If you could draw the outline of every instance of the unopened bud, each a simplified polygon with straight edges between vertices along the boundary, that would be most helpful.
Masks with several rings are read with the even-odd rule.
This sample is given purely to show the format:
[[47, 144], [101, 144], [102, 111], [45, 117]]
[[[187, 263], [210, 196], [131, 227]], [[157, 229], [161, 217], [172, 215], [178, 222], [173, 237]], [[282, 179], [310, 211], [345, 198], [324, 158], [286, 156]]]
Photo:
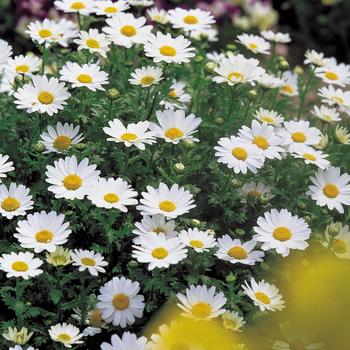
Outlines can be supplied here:
[[38, 143], [34, 145], [34, 150], [38, 152], [42, 152], [46, 149], [45, 145], [41, 143]]
[[120, 93], [117, 89], [113, 88], [112, 88], [107, 91], [107, 97], [111, 100], [117, 100], [119, 98], [120, 94]]

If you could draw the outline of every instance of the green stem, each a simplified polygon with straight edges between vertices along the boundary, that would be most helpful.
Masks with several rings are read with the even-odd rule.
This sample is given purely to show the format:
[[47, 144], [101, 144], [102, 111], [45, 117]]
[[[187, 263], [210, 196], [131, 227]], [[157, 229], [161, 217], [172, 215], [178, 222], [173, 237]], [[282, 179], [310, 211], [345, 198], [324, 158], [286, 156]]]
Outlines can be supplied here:
[[314, 74], [314, 72], [316, 68], [314, 67], [311, 71], [309, 75], [308, 79], [305, 84], [304, 87], [303, 91], [300, 94], [300, 103], [297, 114], [297, 120], [300, 120], [301, 115], [303, 111], [304, 104], [307, 96], [308, 91], [309, 93], [309, 88], [312, 82]]

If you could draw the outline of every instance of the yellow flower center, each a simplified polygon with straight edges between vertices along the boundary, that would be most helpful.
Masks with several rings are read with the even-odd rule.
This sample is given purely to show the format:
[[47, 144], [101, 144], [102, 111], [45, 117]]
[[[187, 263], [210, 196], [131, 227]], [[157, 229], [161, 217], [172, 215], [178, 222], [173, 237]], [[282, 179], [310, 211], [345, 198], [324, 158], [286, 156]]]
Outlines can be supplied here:
[[8, 212], [12, 212], [16, 210], [20, 207], [20, 203], [16, 198], [12, 197], [6, 197], [1, 203], [1, 208], [6, 211]]
[[165, 136], [173, 140], [182, 137], [184, 135], [183, 131], [176, 127], [171, 127], [173, 128], [169, 128], [165, 133]]
[[286, 227], [282, 226], [275, 228], [273, 232], [273, 237], [277, 240], [281, 241], [282, 242], [286, 241], [291, 239], [292, 235], [292, 233], [290, 229]]
[[336, 198], [339, 194], [339, 187], [334, 184], [327, 184], [323, 187], [323, 191], [324, 195], [328, 197], [329, 198]]
[[35, 236], [36, 241], [42, 243], [47, 243], [51, 242], [54, 236], [52, 232], [49, 230], [40, 230], [42, 231], [38, 231]]
[[22, 261], [17, 261], [12, 264], [12, 269], [18, 272], [24, 272], [28, 270], [29, 268], [28, 264], [26, 262]]
[[127, 309], [129, 306], [129, 297], [126, 295], [122, 293], [121, 293], [114, 295], [112, 302], [113, 305], [116, 310], [120, 310], [121, 311]]
[[244, 75], [242, 73], [238, 72], [231, 72], [228, 76], [228, 80], [233, 81], [243, 81], [244, 77]]
[[125, 141], [130, 141], [135, 140], [137, 139], [137, 135], [133, 133], [125, 133], [121, 135], [120, 138]]
[[169, 97], [176, 98], [177, 96], [177, 94], [175, 90], [171, 90], [168, 94]]
[[120, 31], [124, 36], [131, 37], [136, 35], [137, 33], [136, 28], [134, 26], [130, 25], [127, 25], [123, 26], [120, 30]]
[[100, 44], [97, 40], [93, 39], [89, 38], [91, 39], [87, 39], [86, 41], [86, 45], [90, 48], [96, 49], [100, 48]]
[[265, 150], [269, 147], [269, 143], [266, 138], [265, 138], [261, 136], [256, 136], [252, 141], [252, 143], [259, 147], [261, 149]]
[[294, 142], [301, 143], [305, 142], [307, 138], [306, 139], [306, 135], [302, 132], [295, 132], [291, 134], [292, 138], [292, 139]]
[[166, 200], [159, 203], [159, 209], [163, 211], [170, 212], [172, 212], [176, 210], [176, 206], [174, 202]]
[[253, 50], [257, 49], [258, 47], [259, 46], [254, 43], [249, 43], [248, 47]]
[[294, 90], [293, 86], [289, 85], [283, 85], [285, 86], [281, 87], [281, 91], [287, 94], [291, 94], [295, 91]]
[[336, 103], [340, 105], [344, 104], [344, 102], [345, 102], [343, 98], [338, 96], [334, 96], [330, 99]]
[[202, 248], [204, 245], [202, 241], [198, 240], [190, 240], [190, 242], [189, 242], [192, 247], [198, 248]]
[[84, 265], [89, 266], [94, 266], [96, 265], [96, 261], [94, 259], [87, 257], [85, 257], [81, 259], [81, 263]]
[[18, 65], [16, 68], [16, 72], [21, 73], [25, 73], [29, 71], [29, 66], [27, 65]]
[[313, 155], [309, 153], [304, 153], [303, 156], [306, 160], [315, 161], [318, 159]]
[[41, 38], [47, 38], [52, 36], [52, 32], [50, 30], [46, 29], [40, 29], [38, 33]]
[[43, 91], [39, 93], [38, 98], [39, 102], [46, 105], [50, 104], [54, 101], [54, 97], [52, 93], [45, 91]]
[[293, 340], [289, 343], [289, 345], [291, 350], [305, 350], [305, 346], [303, 342], [297, 339]]
[[108, 193], [104, 196], [104, 200], [109, 203], [117, 203], [120, 199], [118, 195], [114, 193]]
[[141, 78], [141, 81], [140, 79], [141, 84], [145, 85], [149, 85], [153, 83], [155, 80], [156, 79], [152, 76], [145, 76]]
[[212, 312], [212, 308], [210, 304], [203, 302], [198, 302], [192, 306], [192, 310], [191, 310], [194, 317], [199, 318], [204, 318], [210, 316], [211, 312]]
[[275, 122], [274, 118], [267, 116], [263, 116], [259, 119], [261, 119], [261, 121], [268, 123], [273, 123]]
[[168, 252], [165, 248], [161, 247], [157, 248], [152, 251], [152, 256], [157, 259], [163, 259], [167, 257], [168, 256]]
[[115, 13], [119, 10], [115, 7], [106, 7], [104, 10], [105, 13]]
[[72, 337], [67, 333], [62, 333], [58, 335], [57, 338], [60, 342], [64, 343], [68, 343], [72, 341]]
[[160, 53], [165, 56], [171, 56], [171, 57], [175, 56], [177, 52], [176, 52], [175, 48], [171, 47], [172, 46], [165, 45], [160, 48]]
[[88, 84], [92, 83], [93, 80], [91, 76], [87, 74], [81, 74], [79, 75], [78, 75], [76, 79], [81, 83]]
[[63, 151], [69, 148], [71, 144], [71, 138], [67, 136], [63, 135], [60, 135], [54, 140], [53, 145], [57, 150]]
[[198, 22], [198, 20], [196, 16], [190, 15], [188, 15], [183, 18], [183, 22], [187, 24], [197, 24]]
[[236, 159], [241, 160], [246, 160], [248, 156], [248, 154], [245, 149], [244, 149], [240, 147], [237, 147], [232, 150], [232, 154]]
[[94, 309], [89, 315], [89, 322], [91, 326], [96, 327], [100, 327], [102, 322], [102, 314], [100, 310], [98, 309]]
[[230, 248], [227, 253], [229, 256], [233, 258], [238, 260], [242, 260], [247, 258], [247, 253], [245, 249], [239, 246], [235, 246], [235, 247]]
[[336, 73], [329, 71], [325, 73], [325, 77], [330, 80], [338, 80], [339, 78], [339, 77]]
[[261, 194], [260, 192], [256, 190], [251, 190], [253, 191], [248, 192], [248, 195], [252, 197], [255, 197], [256, 198], [260, 196]]
[[256, 292], [255, 295], [256, 299], [265, 304], [270, 304], [271, 302], [270, 298], [264, 293], [262, 292]]
[[345, 240], [337, 239], [335, 240], [334, 240], [331, 246], [334, 251], [339, 254], [343, 254], [347, 252], [347, 244]]
[[327, 114], [323, 115], [324, 120], [328, 121], [332, 121], [333, 119], [334, 118], [330, 115], [325, 115]]
[[70, 8], [74, 10], [81, 10], [85, 8], [86, 7], [84, 3], [80, 2], [75, 2], [71, 4]]
[[153, 229], [153, 232], [157, 234], [164, 233], [165, 233], [165, 230], [164, 229], [160, 227], [157, 227]]
[[81, 187], [82, 183], [82, 181], [81, 177], [75, 174], [70, 174], [64, 178], [63, 183], [66, 189], [71, 190], [76, 190]]

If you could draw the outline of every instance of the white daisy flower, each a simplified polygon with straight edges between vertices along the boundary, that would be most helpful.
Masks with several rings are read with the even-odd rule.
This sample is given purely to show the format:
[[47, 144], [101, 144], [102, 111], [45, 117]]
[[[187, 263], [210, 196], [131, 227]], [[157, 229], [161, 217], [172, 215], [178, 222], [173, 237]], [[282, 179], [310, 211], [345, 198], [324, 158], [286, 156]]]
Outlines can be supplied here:
[[209, 42], [215, 42], [219, 40], [218, 35], [219, 33], [217, 29], [215, 28], [209, 28], [207, 29], [195, 30], [190, 32], [190, 38], [194, 39], [198, 41], [202, 41], [205, 40]]
[[27, 215], [26, 220], [18, 221], [14, 237], [16, 237], [22, 247], [28, 249], [34, 249], [34, 253], [40, 253], [43, 251], [54, 252], [58, 246], [65, 244], [68, 240], [68, 238], [72, 231], [69, 228], [69, 222], [64, 222], [65, 218], [65, 214], [58, 214], [54, 211], [48, 212], [42, 211]]
[[334, 86], [330, 85], [327, 87], [323, 87], [318, 90], [318, 95], [322, 98], [321, 102], [329, 104], [327, 105], [335, 105], [341, 107], [349, 108], [350, 106], [350, 91], [343, 91], [343, 90], [339, 88], [335, 89]]
[[0, 73], [1, 73], [11, 56], [13, 51], [12, 52], [12, 47], [4, 40], [0, 39]]
[[92, 276], [96, 276], [100, 273], [106, 272], [107, 271], [103, 268], [109, 264], [105, 261], [102, 255], [93, 251], [86, 250], [80, 249], [74, 249], [70, 254], [74, 266], [78, 266], [80, 272], [87, 270]]
[[276, 43], [287, 43], [291, 42], [291, 38], [289, 33], [284, 33], [278, 32], [276, 33], [270, 30], [266, 31], [262, 31], [261, 34], [266, 40]]
[[[9, 350], [25, 350], [24, 348], [21, 347], [23, 346], [17, 345], [13, 346], [15, 347], [10, 347]], [[29, 346], [28, 348], [27, 346], [26, 350], [37, 350], [39, 350], [34, 348], [34, 347]]]
[[99, 301], [96, 305], [102, 314], [102, 318], [108, 323], [112, 322], [114, 326], [119, 326], [123, 328], [134, 323], [136, 319], [142, 317], [145, 305], [143, 296], [138, 294], [140, 290], [140, 286], [138, 282], [134, 282], [124, 277], [114, 277], [113, 279], [103, 285], [100, 289], [97, 298]]
[[246, 47], [249, 51], [251, 51], [256, 54], [258, 53], [268, 55], [270, 52], [270, 47], [271, 47], [270, 43], [265, 40], [261, 37], [256, 35], [243, 33], [245, 34], [238, 35], [237, 38], [237, 42], [241, 44]]
[[43, 23], [39, 21], [32, 22], [28, 25], [28, 29], [24, 32], [29, 35], [32, 41], [36, 42], [41, 45], [45, 45], [47, 47], [54, 43], [55, 43], [57, 36], [58, 38], [59, 30], [57, 24], [54, 20], [44, 19]]
[[171, 86], [166, 98], [160, 101], [159, 105], [164, 106], [165, 109], [172, 109], [170, 110], [179, 109], [187, 109], [188, 105], [190, 102], [192, 98], [190, 94], [186, 93], [185, 89], [187, 84], [181, 81], [177, 81], [174, 79]]
[[273, 110], [268, 110], [261, 107], [257, 110], [253, 116], [261, 122], [264, 122], [270, 125], [277, 126], [279, 126], [284, 122], [284, 118], [277, 112]]
[[199, 142], [199, 139], [193, 137], [192, 135], [198, 131], [197, 128], [201, 124], [202, 120], [201, 118], [198, 118], [193, 114], [186, 116], [184, 110], [166, 110], [162, 111], [156, 111], [157, 120], [159, 125], [154, 123], [150, 123], [150, 128], [153, 133], [159, 138], [163, 138], [167, 142], [177, 144], [181, 141], [188, 140], [195, 142]]
[[[325, 233], [325, 241], [321, 242], [324, 246], [330, 249], [338, 258], [343, 259], [350, 259], [350, 233], [349, 226], [338, 222], [337, 223], [333, 223], [327, 226]], [[335, 235], [330, 234], [330, 228], [336, 228], [337, 234]]]
[[258, 198], [262, 196], [266, 196], [270, 199], [274, 197], [274, 195], [270, 192], [272, 191], [272, 187], [262, 182], [248, 182], [250, 183], [245, 183], [239, 191], [242, 197], [241, 199], [241, 203], [247, 203], [247, 199], [248, 197], [253, 198]]
[[187, 33], [194, 31], [209, 29], [215, 22], [214, 16], [210, 12], [199, 9], [184, 9], [179, 7], [175, 7], [177, 8], [168, 11], [168, 17], [170, 22], [175, 29], [183, 29]]
[[114, 119], [111, 121], [109, 121], [109, 127], [104, 127], [103, 131], [108, 135], [112, 137], [107, 138], [107, 141], [112, 141], [118, 143], [123, 143], [127, 147], [134, 146], [141, 150], [144, 150], [146, 144], [152, 144], [156, 142], [153, 131], [148, 131], [150, 127], [150, 123], [147, 121], [141, 121], [137, 123], [128, 124], [126, 128], [119, 119]]
[[47, 177], [45, 181], [52, 185], [48, 187], [49, 191], [54, 193], [56, 198], [77, 199], [83, 199], [94, 182], [100, 176], [100, 171], [96, 170], [96, 164], [89, 165], [89, 161], [88, 158], [84, 158], [79, 164], [75, 155], [70, 157], [61, 158], [54, 162], [54, 166], [47, 165], [45, 174]]
[[23, 74], [21, 75], [29, 76], [34, 73], [38, 71], [41, 65], [41, 61], [37, 56], [31, 55], [23, 56], [25, 55], [20, 55], [13, 58], [8, 59], [5, 69], [8, 70], [10, 75], [17, 76]]
[[147, 192], [142, 192], [142, 197], [143, 197], [140, 201], [141, 205], [137, 206], [137, 210], [141, 211], [141, 215], [150, 215], [161, 214], [169, 218], [175, 218], [188, 212], [197, 205], [193, 204], [194, 201], [192, 194], [187, 190], [177, 184], [172, 185], [170, 189], [165, 183], [160, 183], [158, 188], [154, 188], [151, 186], [147, 186]]
[[207, 252], [211, 248], [216, 247], [216, 242], [215, 237], [206, 231], [201, 231], [197, 228], [189, 229], [181, 231], [178, 236], [179, 239], [185, 246], [193, 248], [197, 253]]
[[322, 66], [326, 65], [329, 59], [324, 57], [324, 55], [323, 53], [319, 53], [314, 50], [307, 50], [305, 53], [305, 57], [304, 64], [309, 64], [322, 67]]
[[329, 167], [330, 166], [330, 162], [326, 159], [328, 155], [323, 153], [323, 152], [315, 150], [311, 147], [310, 147], [303, 145], [299, 145], [301, 146], [296, 146], [292, 154], [293, 158], [299, 158], [304, 159], [305, 163], [308, 164], [313, 164], [315, 165], [321, 169], [325, 169]]
[[134, 14], [121, 12], [110, 18], [106, 20], [107, 26], [102, 29], [108, 36], [109, 38], [114, 44], [128, 48], [132, 47], [135, 44], [143, 44], [147, 41], [151, 34], [152, 25], [145, 25], [146, 21], [146, 18], [142, 16], [135, 19]]
[[111, 343], [102, 342], [101, 346], [101, 350], [146, 350], [147, 346], [147, 338], [143, 336], [142, 336], [138, 338], [135, 334], [128, 332], [124, 332], [121, 337], [115, 334], [112, 335], [111, 339]]
[[108, 84], [108, 73], [104, 72], [98, 64], [83, 64], [82, 66], [77, 63], [72, 62], [68, 62], [60, 69], [60, 80], [65, 81], [71, 83], [73, 88], [78, 87], [85, 87], [92, 91], [100, 90], [104, 90], [103, 85]]
[[156, 215], [150, 216], [146, 215], [142, 217], [141, 222], [137, 222], [134, 224], [135, 226], [133, 233], [138, 236], [134, 240], [135, 245], [140, 243], [140, 236], [147, 236], [154, 233], [158, 234], [162, 233], [167, 237], [165, 238], [170, 238], [177, 237], [178, 233], [175, 229], [175, 220], [167, 220], [165, 216], [161, 215]]
[[[85, 49], [89, 50], [90, 53], [97, 53], [106, 59], [106, 55], [109, 50], [110, 41], [107, 39], [105, 34], [101, 33], [96, 29], [90, 28], [88, 32], [84, 31], [79, 32], [79, 38], [74, 40], [75, 43], [78, 44], [78, 51]], [[97, 4], [101, 2], [100, 0]]]
[[[16, 76], [7, 70], [4, 69], [2, 73], [2, 75], [0, 79], [0, 93], [5, 93], [11, 96], [14, 94], [16, 88], [16, 79], [15, 81]], [[2, 68], [0, 66], [0, 74]], [[1, 51], [1, 46], [0, 49]]]
[[290, 71], [287, 71], [283, 73], [281, 78], [284, 82], [279, 91], [282, 95], [290, 96], [291, 97], [296, 96], [299, 94], [298, 87], [298, 75]]
[[149, 7], [153, 5], [154, 5], [154, 0], [127, 0], [129, 4], [130, 4], [135, 7]]
[[28, 194], [31, 190], [23, 185], [16, 185], [15, 183], [11, 183], [8, 189], [4, 184], [0, 185], [0, 214], [8, 219], [11, 219], [16, 216], [26, 215], [26, 211], [31, 210], [33, 207], [34, 202], [32, 200], [32, 196]]
[[145, 87], [149, 87], [153, 85], [158, 84], [158, 82], [165, 78], [162, 76], [163, 72], [161, 68], [152, 66], [149, 66], [145, 67], [141, 67], [140, 69], [136, 69], [135, 72], [131, 72], [131, 77], [128, 81], [132, 84], [135, 85], [139, 85], [144, 88]]
[[36, 276], [42, 273], [44, 271], [38, 268], [44, 263], [39, 259], [34, 257], [34, 254], [29, 252], [20, 252], [18, 253], [12, 252], [9, 254], [3, 254], [0, 258], [0, 270], [4, 271], [7, 278], [16, 277], [14, 278], [20, 277], [24, 279], [28, 279]]
[[277, 287], [274, 285], [264, 281], [264, 280], [256, 282], [254, 278], [250, 279], [250, 286], [246, 280], [244, 285], [242, 286], [244, 293], [253, 301], [255, 305], [259, 307], [261, 311], [278, 311], [282, 310], [285, 306], [284, 300]]
[[206, 59], [207, 57], [208, 61], [213, 62], [217, 64], [221, 64], [220, 63], [225, 57], [226, 59], [226, 54], [221, 52], [211, 51], [213, 52], [210, 52], [206, 53]]
[[297, 216], [293, 216], [286, 208], [279, 211], [277, 209], [273, 209], [269, 212], [265, 212], [264, 217], [259, 217], [257, 220], [257, 225], [253, 229], [256, 234], [252, 237], [257, 241], [263, 243], [261, 249], [267, 251], [265, 250], [275, 249], [277, 253], [285, 257], [289, 255], [291, 249], [305, 250], [308, 246], [307, 240], [310, 238], [311, 230], [305, 220]]
[[285, 152], [284, 148], [280, 146], [286, 144], [284, 140], [276, 135], [274, 131], [274, 127], [264, 123], [260, 124], [257, 120], [253, 120], [250, 128], [246, 126], [242, 126], [237, 135], [244, 141], [256, 145], [262, 152], [264, 156], [269, 159], [282, 159], [280, 153]]
[[89, 15], [89, 14], [94, 12], [95, 5], [96, 1], [94, 0], [62, 0], [60, 1], [56, 0], [55, 2], [54, 0], [54, 5], [57, 9], [66, 13], [78, 13], [82, 15]]
[[66, 18], [61, 18], [61, 19], [57, 21], [57, 27], [58, 31], [57, 35], [53, 38], [54, 42], [55, 42], [64, 47], [68, 47], [69, 44], [71, 40], [72, 39], [78, 36], [78, 31], [77, 26], [73, 21], [65, 19]]
[[331, 166], [325, 170], [318, 170], [314, 177], [309, 178], [314, 185], [309, 186], [309, 189], [306, 194], [311, 196], [312, 199], [316, 201], [316, 204], [322, 207], [327, 206], [331, 210], [336, 209], [340, 213], [344, 213], [343, 205], [350, 205], [350, 175], [346, 173], [342, 174], [340, 172], [340, 168]]
[[64, 108], [67, 103], [66, 100], [71, 96], [64, 83], [53, 77], [49, 78], [45, 76], [32, 76], [32, 82], [25, 85], [17, 90], [14, 94], [15, 99], [14, 103], [16, 104], [18, 109], [26, 109], [27, 113], [39, 112], [40, 113], [46, 113], [51, 116]]
[[135, 205], [139, 202], [133, 197], [137, 197], [138, 194], [127, 182], [120, 178], [115, 179], [111, 178], [106, 179], [104, 178], [97, 178], [92, 184], [88, 192], [88, 198], [95, 206], [110, 209], [114, 208], [119, 210], [123, 212], [127, 212], [128, 210], [127, 206]]
[[325, 66], [316, 68], [315, 75], [323, 80], [323, 82], [327, 84], [338, 85], [342, 87], [347, 86], [350, 82], [350, 66], [342, 63], [338, 64], [335, 59], [329, 59]]
[[241, 328], [246, 324], [243, 317], [239, 315], [239, 313], [232, 311], [230, 312], [228, 311], [223, 314], [222, 315], [223, 325], [225, 329], [228, 329], [235, 332], [241, 332]]
[[299, 120], [301, 121], [288, 121], [283, 123], [284, 127], [277, 130], [277, 135], [285, 140], [285, 144], [288, 148], [289, 152], [294, 152], [301, 145], [311, 146], [316, 145], [320, 142], [321, 136], [321, 132], [318, 128], [310, 127], [310, 121]]
[[110, 0], [103, 0], [99, 1], [95, 1], [95, 11], [96, 15], [106, 16], [110, 17], [113, 16], [118, 13], [123, 12], [129, 9], [130, 5], [125, 1], [121, 0], [114, 2]]
[[219, 75], [212, 78], [215, 83], [226, 83], [232, 86], [239, 83], [248, 83], [255, 86], [255, 81], [259, 79], [265, 72], [263, 68], [259, 66], [259, 61], [253, 58], [247, 59], [242, 54], [235, 55], [230, 52], [227, 55], [228, 57], [221, 60], [218, 67], [213, 70]]
[[169, 21], [169, 19], [167, 11], [163, 9], [159, 9], [155, 7], [153, 7], [149, 9], [148, 8], [146, 12], [151, 21], [162, 24], [167, 24]]
[[281, 79], [272, 75], [265, 73], [256, 79], [257, 83], [261, 85], [262, 87], [272, 89], [281, 87], [284, 85], [284, 81]]
[[248, 170], [253, 172], [255, 174], [264, 164], [265, 158], [260, 148], [253, 144], [248, 144], [243, 140], [239, 138], [234, 136], [230, 136], [230, 138], [226, 137], [222, 138], [218, 141], [218, 146], [213, 147], [216, 151], [214, 156], [218, 157], [218, 162], [225, 164], [237, 174], [240, 173], [246, 174]]
[[64, 347], [69, 348], [76, 344], [81, 344], [84, 342], [80, 340], [83, 336], [80, 332], [79, 328], [76, 327], [70, 324], [64, 323], [61, 324], [57, 324], [50, 327], [49, 331], [48, 331], [50, 336], [53, 341], [61, 343]]
[[324, 105], [319, 106], [321, 107], [315, 106], [314, 105], [314, 110], [310, 112], [321, 120], [325, 122], [330, 123], [341, 121], [341, 119], [339, 116], [339, 114], [335, 108], [330, 108]]
[[227, 300], [222, 292], [217, 293], [215, 287], [213, 286], [209, 288], [204, 285], [191, 286], [185, 290], [185, 294], [178, 293], [177, 296], [179, 303], [176, 304], [185, 312], [182, 313], [183, 317], [192, 318], [196, 320], [209, 320], [217, 317], [225, 312], [226, 310], [222, 308], [226, 303]]
[[177, 237], [171, 238], [167, 238], [165, 234], [160, 233], [158, 234], [150, 234], [146, 236], [140, 236], [139, 244], [133, 246], [132, 257], [136, 259], [139, 263], [148, 263], [148, 270], [152, 270], [155, 268], [167, 268], [171, 265], [175, 265], [187, 257], [187, 250], [181, 242]]
[[81, 133], [79, 134], [80, 127], [72, 124], [64, 123], [57, 122], [56, 127], [50, 126], [47, 127], [47, 131], [42, 133], [40, 136], [40, 142], [44, 145], [46, 149], [43, 153], [62, 153], [66, 151], [73, 145], [75, 145], [82, 141], [84, 137], [83, 137]]
[[262, 262], [265, 255], [263, 251], [254, 250], [257, 243], [254, 239], [243, 243], [238, 239], [232, 239], [229, 235], [225, 235], [218, 239], [218, 245], [219, 249], [215, 254], [218, 258], [222, 260], [231, 262], [233, 264], [241, 263], [247, 265], [254, 265], [258, 262]]
[[195, 48], [191, 47], [191, 42], [185, 38], [181, 35], [174, 38], [168, 33], [165, 35], [160, 32], [157, 32], [156, 35], [152, 34], [145, 43], [144, 46], [145, 56], [153, 58], [154, 62], [158, 63], [163, 61], [167, 63], [176, 63], [180, 64], [189, 62], [191, 58], [195, 56], [194, 52]]
[[2, 179], [7, 177], [7, 173], [12, 171], [16, 169], [14, 167], [12, 161], [7, 161], [9, 160], [9, 156], [7, 155], [0, 154], [0, 184], [2, 181]]

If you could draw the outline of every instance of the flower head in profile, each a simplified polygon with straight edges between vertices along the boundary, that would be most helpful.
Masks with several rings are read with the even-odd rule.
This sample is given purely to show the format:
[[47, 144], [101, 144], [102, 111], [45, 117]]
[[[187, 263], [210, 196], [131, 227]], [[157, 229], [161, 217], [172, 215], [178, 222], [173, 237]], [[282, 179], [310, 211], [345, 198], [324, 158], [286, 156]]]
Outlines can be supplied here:
[[[9, 327], [6, 332], [2, 333], [2, 336], [7, 340], [16, 344], [23, 345], [27, 343], [30, 339], [34, 333], [32, 332], [29, 333], [28, 329], [25, 327], [20, 328], [22, 329], [18, 329], [15, 327]], [[15, 350], [17, 350], [16, 348], [15, 346]]]
[[80, 249], [76, 249], [71, 252], [71, 258], [74, 266], [78, 267], [80, 272], [87, 270], [92, 276], [96, 276], [100, 273], [106, 272], [107, 271], [103, 268], [109, 264], [107, 263], [102, 255], [93, 251], [86, 250]]
[[148, 16], [153, 22], [163, 24], [167, 24], [169, 21], [169, 19], [167, 11], [163, 9], [158, 9], [157, 7], [153, 7], [149, 9], [148, 8], [146, 12]]
[[0, 39], [0, 73], [2, 72], [5, 66], [10, 58], [12, 54], [12, 47], [4, 40]]
[[14, 167], [12, 161], [7, 161], [9, 160], [9, 156], [7, 155], [0, 154], [0, 183], [3, 181], [1, 180], [7, 177], [7, 173], [12, 171], [16, 169]]
[[115, 2], [110, 0], [101, 0], [95, 2], [95, 14], [99, 16], [104, 16], [111, 17], [116, 15], [117, 13], [124, 12], [130, 8], [130, 6], [127, 2], [123, 0], [119, 0]]
[[50, 327], [49, 331], [48, 331], [50, 336], [53, 341], [61, 343], [64, 347], [69, 348], [70, 348], [75, 344], [82, 344], [83, 342], [84, 341], [80, 340], [83, 336], [80, 332], [79, 328], [78, 328], [71, 324], [63, 323], [61, 324], [57, 324]]
[[149, 87], [153, 85], [158, 84], [164, 77], [162, 76], [163, 72], [161, 68], [152, 66], [147, 66], [149, 67], [141, 67], [140, 69], [136, 69], [135, 71], [131, 73], [131, 77], [129, 80], [130, 83], [134, 85], [139, 85], [144, 88]]
[[266, 40], [277, 43], [287, 43], [291, 42], [291, 38], [289, 33], [284, 33], [278, 32], [276, 33], [271, 30], [267, 30], [269, 31], [262, 31], [261, 34]]
[[256, 54], [258, 53], [266, 55], [270, 53], [270, 43], [261, 37], [256, 35], [250, 34], [244, 34], [246, 33], [237, 36], [237, 42], [243, 45], [244, 46], [250, 51]]
[[186, 92], [186, 83], [181, 81], [177, 81], [174, 79], [167, 95], [163, 100], [161, 100], [159, 104], [165, 108], [166, 110], [169, 109], [173, 110], [176, 109], [181, 109], [185, 110], [188, 108], [188, 104], [190, 103], [192, 98], [191, 95]]
[[143, 336], [142, 336], [138, 338], [135, 334], [128, 332], [124, 332], [120, 338], [117, 334], [113, 334], [111, 338], [111, 343], [102, 342], [101, 346], [101, 350], [126, 350], [130, 349], [135, 350], [146, 350], [147, 346], [147, 338]]
[[299, 94], [298, 87], [298, 75], [290, 71], [287, 71], [282, 74], [281, 80], [282, 78], [283, 82], [283, 83], [279, 91], [282, 95], [289, 96], [291, 97], [296, 96]]

